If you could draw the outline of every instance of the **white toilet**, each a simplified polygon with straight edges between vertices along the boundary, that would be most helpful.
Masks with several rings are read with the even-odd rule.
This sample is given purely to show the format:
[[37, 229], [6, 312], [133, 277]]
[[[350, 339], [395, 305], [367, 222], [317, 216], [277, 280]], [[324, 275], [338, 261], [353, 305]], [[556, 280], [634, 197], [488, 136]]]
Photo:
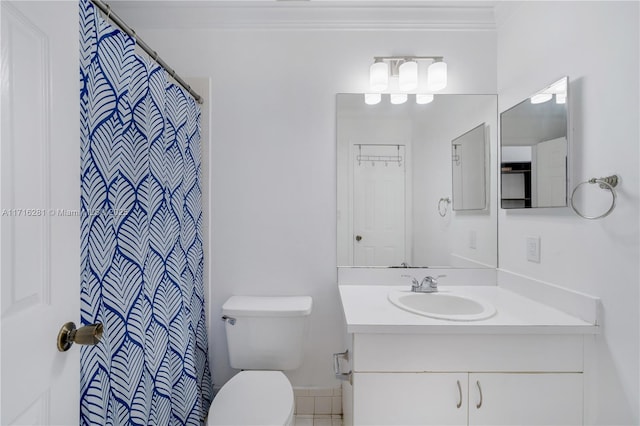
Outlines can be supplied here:
[[312, 306], [312, 298], [307, 296], [289, 297], [271, 297], [233, 296], [224, 303], [222, 311], [226, 332], [230, 363], [233, 368], [245, 370], [237, 374], [222, 387], [214, 399], [208, 414], [208, 425], [275, 425], [294, 425], [294, 398], [292, 386], [281, 370], [290, 370], [298, 368], [302, 362], [304, 342], [308, 326], [308, 320]]

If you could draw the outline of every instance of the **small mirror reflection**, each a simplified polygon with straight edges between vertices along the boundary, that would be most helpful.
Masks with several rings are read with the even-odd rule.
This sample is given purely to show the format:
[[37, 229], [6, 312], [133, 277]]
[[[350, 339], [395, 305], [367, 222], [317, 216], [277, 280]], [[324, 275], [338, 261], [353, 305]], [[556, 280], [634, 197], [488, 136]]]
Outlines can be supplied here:
[[508, 209], [549, 207], [566, 207], [567, 203], [568, 122], [567, 118], [568, 78], [564, 77], [551, 85], [511, 108], [501, 113], [501, 208]]
[[485, 122], [451, 141], [452, 149], [452, 207], [454, 211], [469, 210], [484, 210], [487, 206], [486, 191], [486, 166], [487, 162], [486, 153], [486, 133], [488, 129]]

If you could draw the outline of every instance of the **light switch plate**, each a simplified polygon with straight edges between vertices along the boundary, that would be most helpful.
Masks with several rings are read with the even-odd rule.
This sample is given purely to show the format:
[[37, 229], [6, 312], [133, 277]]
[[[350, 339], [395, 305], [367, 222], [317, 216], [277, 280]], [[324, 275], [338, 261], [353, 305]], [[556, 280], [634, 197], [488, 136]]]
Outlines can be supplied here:
[[526, 239], [526, 252], [527, 260], [531, 262], [540, 263], [540, 236], [527, 236]]

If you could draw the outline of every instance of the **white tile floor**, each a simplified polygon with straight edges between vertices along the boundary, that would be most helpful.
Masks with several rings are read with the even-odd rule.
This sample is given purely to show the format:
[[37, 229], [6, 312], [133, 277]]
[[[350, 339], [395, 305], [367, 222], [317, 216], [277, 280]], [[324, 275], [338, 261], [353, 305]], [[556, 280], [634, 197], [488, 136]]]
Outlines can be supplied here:
[[338, 415], [301, 415], [299, 414], [295, 416], [294, 426], [342, 426], [342, 416]]
[[294, 390], [296, 415], [340, 415], [342, 412], [342, 396], [341, 388], [296, 388]]

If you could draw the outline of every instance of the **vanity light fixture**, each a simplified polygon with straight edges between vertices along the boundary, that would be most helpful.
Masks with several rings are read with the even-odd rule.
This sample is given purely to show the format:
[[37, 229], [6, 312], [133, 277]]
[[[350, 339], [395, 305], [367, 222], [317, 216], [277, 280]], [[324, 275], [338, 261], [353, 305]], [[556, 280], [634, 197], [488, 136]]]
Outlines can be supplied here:
[[567, 97], [567, 79], [561, 79], [550, 87], [550, 91], [555, 94], [555, 100], [557, 104], [565, 104]]
[[381, 102], [381, 94], [379, 93], [367, 93], [364, 95], [365, 99], [365, 104], [370, 105], [375, 105]]
[[402, 91], [411, 91], [417, 88], [418, 84], [418, 63], [413, 60], [408, 60], [400, 64], [399, 69], [399, 89]]
[[390, 102], [395, 105], [402, 104], [406, 102], [409, 96], [405, 93], [391, 93], [390, 96]]
[[447, 85], [447, 64], [440, 59], [435, 61], [428, 67], [427, 78], [427, 89], [431, 92], [433, 92], [444, 89]]
[[553, 95], [550, 93], [538, 93], [530, 98], [531, 104], [538, 104], [546, 102], [552, 99]]
[[[427, 104], [433, 100], [433, 92], [444, 89], [447, 84], [447, 65], [443, 60], [443, 56], [394, 56], [390, 57], [374, 57], [374, 62], [370, 67], [369, 81], [370, 85], [370, 92], [365, 97], [365, 103], [374, 104], [381, 101], [372, 95], [384, 92], [391, 94], [391, 104], [400, 104], [406, 102], [408, 93], [416, 93], [416, 91], [424, 91], [416, 95], [416, 103], [421, 104]], [[421, 77], [419, 71], [419, 61], [429, 61], [430, 65], [427, 69], [426, 81], [421, 84]]]
[[530, 99], [531, 104], [538, 104], [546, 102], [550, 100], [555, 96], [555, 100], [557, 104], [565, 104], [567, 96], [567, 87], [565, 79], [561, 79], [561, 80], [552, 85], [540, 92], [534, 95]]
[[447, 84], [447, 65], [443, 60], [443, 56], [391, 56], [389, 57], [374, 57], [374, 62], [370, 67], [370, 88], [373, 92], [386, 90], [388, 86], [390, 76], [398, 76], [400, 81], [399, 84], [399, 89], [403, 91], [411, 91], [417, 88], [419, 84], [418, 67], [418, 62], [429, 60], [430, 64], [427, 70], [427, 84], [430, 92], [444, 89]]
[[422, 105], [431, 103], [434, 99], [434, 95], [432, 94], [416, 94], [416, 103]]
[[375, 62], [370, 66], [370, 87], [372, 91], [376, 92], [380, 92], [386, 90], [388, 86], [389, 80], [389, 64], [385, 62], [380, 58], [375, 58]]

